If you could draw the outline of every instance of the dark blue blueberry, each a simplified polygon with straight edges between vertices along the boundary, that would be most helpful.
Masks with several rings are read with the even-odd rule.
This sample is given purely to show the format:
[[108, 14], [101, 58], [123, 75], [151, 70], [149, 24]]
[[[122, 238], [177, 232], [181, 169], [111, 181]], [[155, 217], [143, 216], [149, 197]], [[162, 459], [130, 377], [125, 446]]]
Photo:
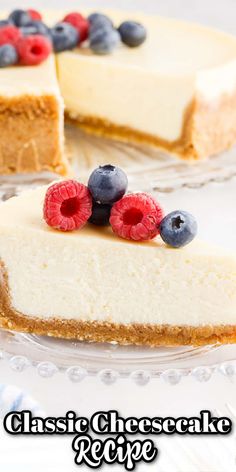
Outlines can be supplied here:
[[141, 45], [145, 40], [147, 36], [147, 33], [145, 27], [139, 23], [132, 21], [126, 21], [122, 23], [118, 29], [119, 33], [120, 33], [121, 39], [127, 46], [132, 47], [136, 47]]
[[110, 18], [106, 15], [99, 13], [96, 12], [89, 15], [88, 20], [91, 26], [96, 26], [94, 25], [101, 26], [108, 26], [113, 27], [113, 24]]
[[122, 198], [126, 191], [128, 186], [128, 180], [126, 175], [124, 171], [119, 168], [112, 165], [104, 165], [94, 170], [91, 175], [88, 182], [88, 187], [94, 200], [99, 203], [106, 204], [111, 204], [117, 201]]
[[93, 52], [97, 54], [108, 54], [112, 52], [116, 48], [120, 42], [120, 35], [116, 30], [109, 26], [104, 26], [98, 27], [95, 25], [92, 29], [90, 33], [90, 47]]
[[170, 246], [177, 248], [184, 246], [189, 243], [193, 240], [197, 233], [197, 224], [196, 220], [193, 215], [185, 211], [174, 211], [165, 216], [160, 225], [160, 235], [164, 242]]
[[12, 22], [8, 19], [3, 19], [5, 20], [0, 20], [0, 28], [7, 26], [12, 25]]
[[89, 220], [89, 223], [100, 226], [105, 226], [109, 225], [109, 221], [112, 205], [106, 204], [101, 204], [93, 201], [92, 214]]
[[22, 33], [24, 36], [33, 35], [37, 35], [37, 34], [45, 36], [50, 39], [51, 35], [49, 27], [42, 22], [43, 21], [32, 21], [26, 26], [20, 28]]
[[79, 41], [79, 34], [77, 30], [70, 24], [65, 22], [63, 22], [56, 24], [51, 30], [51, 34], [54, 50], [56, 52], [61, 52], [63, 51], [72, 49], [76, 47]]
[[15, 47], [9, 44], [5, 44], [5, 45], [0, 46], [0, 67], [5, 67], [13, 65], [17, 63], [18, 61], [18, 55]]
[[9, 18], [10, 22], [12, 22], [15, 26], [20, 27], [25, 26], [30, 23], [31, 23], [32, 20], [30, 16], [27, 11], [20, 9], [16, 9], [10, 13]]

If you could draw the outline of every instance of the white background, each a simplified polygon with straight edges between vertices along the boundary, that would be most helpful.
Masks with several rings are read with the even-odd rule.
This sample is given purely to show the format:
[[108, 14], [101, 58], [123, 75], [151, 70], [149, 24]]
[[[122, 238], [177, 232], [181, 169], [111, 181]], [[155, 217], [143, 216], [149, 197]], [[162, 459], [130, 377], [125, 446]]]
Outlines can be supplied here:
[[[200, 409], [215, 409], [225, 414], [229, 405], [236, 409], [236, 384], [220, 374], [215, 374], [210, 381], [201, 384], [192, 378], [185, 378], [179, 385], [170, 386], [161, 381], [153, 381], [145, 387], [138, 387], [129, 381], [119, 381], [111, 386], [104, 386], [99, 379], [87, 379], [78, 384], [73, 384], [61, 374], [57, 374], [53, 379], [41, 379], [32, 368], [20, 374], [12, 371], [5, 361], [0, 362], [0, 382], [15, 384], [30, 392], [40, 403], [47, 413], [57, 415], [65, 413], [69, 409], [74, 409], [84, 415], [88, 415], [98, 409], [118, 409], [124, 416], [135, 415], [193, 415], [198, 413]], [[236, 35], [236, 0], [139, 0], [101, 1], [97, 0], [80, 2], [59, 0], [48, 1], [16, 2], [0, 0], [1, 9], [28, 6], [42, 8], [62, 8], [65, 4], [68, 11], [78, 9], [81, 5], [92, 6], [96, 11], [103, 5], [130, 9], [143, 10], [169, 16], [192, 20], [221, 28]], [[157, 439], [157, 445], [161, 445], [160, 460], [154, 465], [152, 470], [168, 472], [219, 472], [236, 470], [234, 457], [236, 449], [231, 448], [232, 436], [222, 440], [200, 438], [190, 440], [168, 439]], [[38, 439], [26, 438], [11, 438], [1, 434], [0, 449], [0, 472], [24, 471], [41, 470], [48, 472], [62, 472], [73, 470], [73, 456], [68, 439], [58, 440], [51, 438]], [[208, 201], [211, 208], [211, 230], [208, 234], [208, 238], [214, 237], [216, 227], [220, 234], [219, 239], [224, 240], [224, 228], [219, 229], [221, 216], [225, 206], [231, 203], [233, 212], [232, 200], [236, 200], [236, 185], [234, 180], [226, 186], [212, 185], [202, 190], [194, 190], [174, 195], [179, 204], [185, 201], [197, 211], [203, 223], [207, 221], [209, 212]], [[235, 226], [225, 230], [232, 244]], [[148, 466], [140, 466], [138, 470], [146, 472]], [[167, 206], [172, 206], [172, 202], [165, 197]], [[111, 470], [117, 470], [114, 466]]]

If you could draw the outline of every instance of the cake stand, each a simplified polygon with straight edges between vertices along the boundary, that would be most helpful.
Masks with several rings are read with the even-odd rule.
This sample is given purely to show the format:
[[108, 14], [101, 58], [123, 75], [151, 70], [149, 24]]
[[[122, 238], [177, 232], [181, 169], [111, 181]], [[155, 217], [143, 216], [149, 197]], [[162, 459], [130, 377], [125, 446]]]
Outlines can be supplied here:
[[[183, 377], [190, 376], [201, 382], [207, 382], [216, 371], [230, 378], [236, 375], [236, 345], [228, 346], [220, 346], [165, 348], [156, 349], [132, 346], [119, 346], [115, 344], [102, 344], [68, 341], [8, 331], [0, 330], [0, 344], [1, 358], [7, 361], [14, 370], [21, 372], [33, 365], [41, 377], [49, 378], [61, 371], [73, 382], [78, 382], [89, 376], [97, 376], [106, 384], [111, 384], [120, 379], [130, 377], [137, 385], [146, 385], [151, 379], [160, 378], [173, 385], [178, 384]], [[96, 137], [85, 134], [77, 128], [69, 126], [66, 130], [66, 150], [77, 178], [86, 182], [89, 174], [96, 166], [108, 163], [118, 165], [127, 171], [129, 179], [129, 189], [161, 193], [166, 209], [170, 210], [177, 199], [186, 208], [200, 218], [205, 210], [205, 219], [200, 223], [207, 228], [205, 237], [213, 241], [216, 234], [215, 227], [217, 227], [218, 244], [221, 238], [229, 246], [234, 244], [234, 235], [236, 231], [236, 221], [232, 193], [224, 191], [230, 186], [221, 184], [236, 177], [236, 148], [221, 155], [193, 165], [153, 150], [135, 146], [129, 146], [121, 142]], [[25, 189], [48, 183], [59, 176], [47, 173], [27, 176], [0, 177], [0, 199], [5, 200], [19, 193]], [[210, 198], [206, 185], [213, 182], [223, 191], [222, 208], [217, 200], [217, 209], [231, 226], [227, 239], [225, 233], [220, 233], [217, 213], [213, 219], [216, 203], [215, 198]], [[207, 190], [201, 199], [200, 195], [203, 190]], [[190, 189], [200, 189], [195, 193]]]

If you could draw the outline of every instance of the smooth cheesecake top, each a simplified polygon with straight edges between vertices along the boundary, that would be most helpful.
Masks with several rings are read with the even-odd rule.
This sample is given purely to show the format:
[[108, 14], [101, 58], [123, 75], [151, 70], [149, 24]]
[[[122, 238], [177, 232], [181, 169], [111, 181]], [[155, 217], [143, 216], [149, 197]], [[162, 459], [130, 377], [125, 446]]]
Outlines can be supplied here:
[[[60, 54], [59, 58], [65, 54], [77, 54], [93, 61], [112, 63], [126, 67], [135, 67], [156, 72], [160, 74], [190, 75], [195, 73], [200, 70], [218, 67], [226, 63], [236, 60], [236, 38], [228, 34], [209, 28], [192, 23], [161, 17], [155, 15], [151, 16], [140, 13], [112, 10], [103, 10], [113, 21], [115, 26], [119, 26], [120, 22], [130, 19], [140, 22], [147, 28], [147, 39], [140, 47], [134, 48], [130, 48], [122, 44], [111, 54], [104, 56], [94, 55], [86, 44], [81, 48]], [[63, 17], [64, 13], [60, 14], [48, 13], [50, 24], [54, 20]], [[86, 16], [91, 11], [83, 11]]]
[[[116, 62], [118, 64], [131, 67], [140, 67], [152, 70], [162, 74], [191, 74], [200, 70], [218, 67], [226, 63], [236, 60], [236, 38], [232, 35], [210, 28], [193, 23], [162, 17], [155, 15], [148, 15], [141, 12], [137, 12], [121, 10], [103, 9], [102, 12], [109, 16], [117, 27], [122, 22], [130, 19], [141, 23], [147, 28], [147, 39], [140, 47], [134, 48], [130, 48], [121, 43], [119, 47], [112, 53], [105, 56], [100, 56], [91, 52], [86, 41], [83, 46], [69, 53], [73, 53], [88, 57], [96, 61]], [[68, 11], [46, 10], [43, 14], [43, 20], [50, 26], [61, 20]], [[37, 80], [36, 73], [32, 78], [40, 82], [39, 85], [45, 85], [45, 77], [43, 75], [48, 67], [33, 66], [29, 67], [20, 67], [26, 71], [22, 75], [29, 87], [31, 80], [27, 80], [27, 75], [30, 74], [30, 69], [38, 70], [39, 80]], [[80, 11], [86, 17], [94, 10], [81, 8]], [[1, 18], [6, 18], [6, 11], [0, 14]], [[5, 70], [1, 70], [1, 75], [6, 74]], [[13, 68], [6, 69], [11, 73]], [[67, 53], [67, 52], [58, 54], [60, 56]]]
[[163, 242], [159, 236], [149, 241], [138, 242], [125, 240], [116, 236], [112, 231], [110, 227], [101, 227], [90, 224], [86, 224], [82, 229], [70, 232], [66, 232], [55, 230], [47, 225], [43, 218], [43, 207], [45, 195], [48, 186], [43, 186], [33, 190], [28, 190], [24, 192], [19, 196], [14, 197], [0, 204], [0, 235], [6, 229], [12, 231], [16, 238], [18, 232], [24, 231], [33, 232], [32, 237], [37, 237], [37, 233], [42, 237], [53, 239], [61, 245], [73, 240], [79, 244], [81, 240], [89, 245], [106, 244], [112, 246], [125, 246], [145, 248], [150, 248], [173, 253], [184, 252], [185, 254], [198, 253], [209, 255], [219, 254], [226, 255], [233, 254], [223, 248], [207, 243], [203, 241], [195, 240], [190, 244], [177, 250], [167, 246]]

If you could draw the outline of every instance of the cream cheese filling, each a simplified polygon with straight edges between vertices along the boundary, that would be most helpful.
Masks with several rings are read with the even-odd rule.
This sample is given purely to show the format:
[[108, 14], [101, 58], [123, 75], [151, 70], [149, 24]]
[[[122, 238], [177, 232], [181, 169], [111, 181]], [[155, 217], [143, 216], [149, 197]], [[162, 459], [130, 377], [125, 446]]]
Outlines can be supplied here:
[[42, 206], [45, 189], [39, 189], [25, 194], [0, 205], [0, 258], [7, 270], [12, 307], [26, 316], [44, 319], [54, 318], [67, 320], [71, 319], [87, 321], [105, 321], [122, 324], [136, 323], [165, 324], [176, 326], [186, 325], [190, 326], [236, 324], [236, 255], [203, 242], [195, 241], [188, 246], [179, 250], [171, 249], [161, 243], [159, 238], [147, 243], [137, 243], [122, 240], [113, 235], [108, 228], [104, 230], [88, 226], [82, 230], [67, 234], [49, 229], [42, 219]]

